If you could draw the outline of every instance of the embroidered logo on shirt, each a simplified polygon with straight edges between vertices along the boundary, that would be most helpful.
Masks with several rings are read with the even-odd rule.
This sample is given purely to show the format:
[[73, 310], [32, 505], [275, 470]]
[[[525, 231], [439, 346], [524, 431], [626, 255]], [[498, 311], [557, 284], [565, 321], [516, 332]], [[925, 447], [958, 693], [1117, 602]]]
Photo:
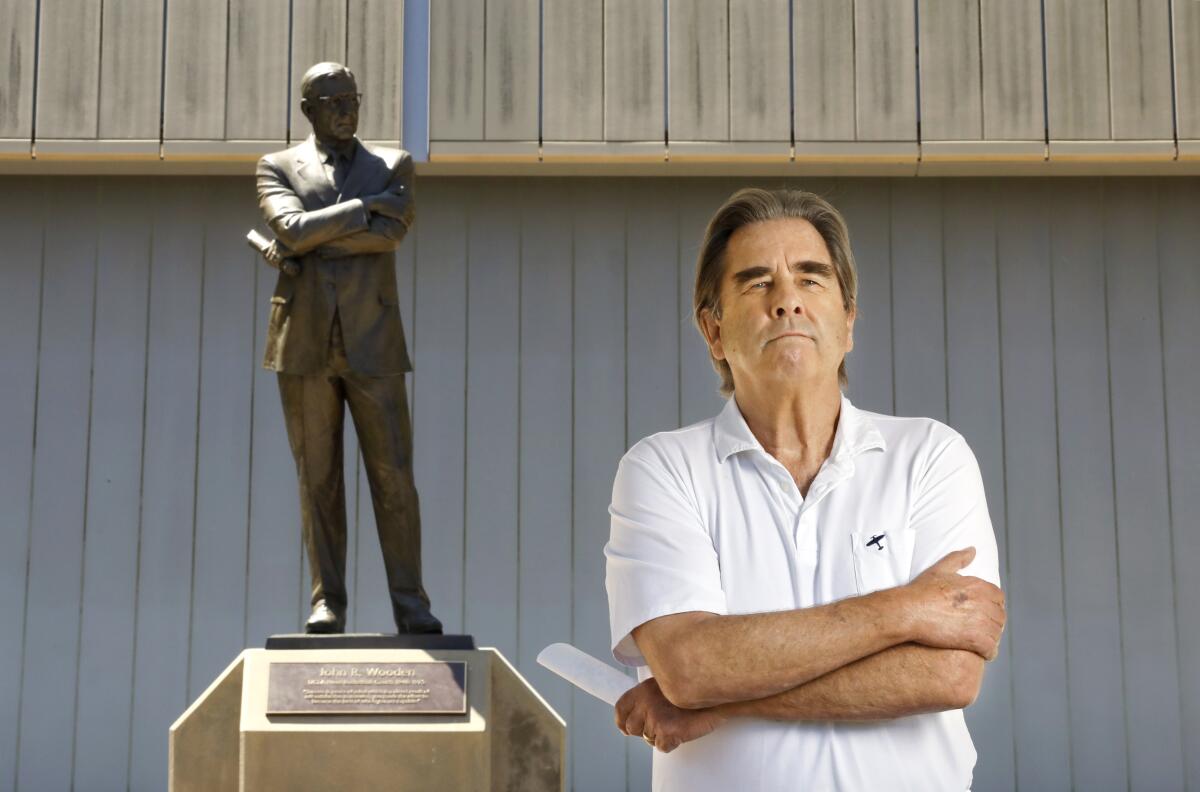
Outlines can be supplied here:
[[879, 551], [884, 549], [882, 541], [886, 534], [882, 533], [872, 537], [866, 544], [867, 547], [875, 546]]

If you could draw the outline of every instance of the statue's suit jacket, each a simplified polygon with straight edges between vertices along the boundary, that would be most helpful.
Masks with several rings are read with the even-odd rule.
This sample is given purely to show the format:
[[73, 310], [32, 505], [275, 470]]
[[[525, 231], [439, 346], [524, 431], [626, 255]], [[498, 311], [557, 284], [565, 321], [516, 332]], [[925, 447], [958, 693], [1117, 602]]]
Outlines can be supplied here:
[[[349, 365], [357, 373], [376, 377], [411, 371], [399, 312], [393, 253], [413, 221], [413, 163], [408, 151], [366, 146], [356, 140], [357, 149], [340, 194], [329, 179], [312, 136], [292, 148], [262, 157], [255, 172], [261, 213], [279, 242], [297, 254], [302, 270], [294, 277], [281, 272], [273, 295], [263, 367], [285, 374], [317, 375], [326, 367], [333, 316], [337, 309]], [[403, 219], [369, 214], [358, 196], [370, 196], [388, 190], [399, 191], [409, 199]]]

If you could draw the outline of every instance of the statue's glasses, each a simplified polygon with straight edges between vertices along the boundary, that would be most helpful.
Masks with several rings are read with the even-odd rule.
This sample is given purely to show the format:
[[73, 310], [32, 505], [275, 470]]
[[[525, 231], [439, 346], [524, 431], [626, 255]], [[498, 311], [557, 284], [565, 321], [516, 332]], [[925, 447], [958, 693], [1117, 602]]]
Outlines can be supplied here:
[[331, 96], [319, 96], [315, 98], [323, 107], [330, 108], [356, 110], [360, 107], [362, 97], [362, 93], [344, 93]]

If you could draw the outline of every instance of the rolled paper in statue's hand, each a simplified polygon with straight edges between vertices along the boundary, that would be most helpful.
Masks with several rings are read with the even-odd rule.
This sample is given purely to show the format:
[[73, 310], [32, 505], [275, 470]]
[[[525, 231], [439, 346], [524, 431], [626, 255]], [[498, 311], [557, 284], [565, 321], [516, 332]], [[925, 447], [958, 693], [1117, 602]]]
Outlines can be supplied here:
[[266, 256], [271, 242], [255, 230], [251, 229], [246, 236], [246, 240], [250, 246], [262, 255]]
[[617, 669], [567, 643], [554, 643], [542, 650], [537, 657], [538, 663], [567, 680], [584, 691], [614, 706], [619, 698], [638, 682]]

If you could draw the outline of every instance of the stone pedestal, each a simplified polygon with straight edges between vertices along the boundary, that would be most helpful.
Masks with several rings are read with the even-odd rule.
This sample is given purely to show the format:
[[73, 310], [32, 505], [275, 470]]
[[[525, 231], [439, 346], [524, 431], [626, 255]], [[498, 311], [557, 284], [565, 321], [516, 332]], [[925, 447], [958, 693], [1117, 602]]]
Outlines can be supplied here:
[[[355, 636], [340, 636], [336, 647], [301, 649], [249, 649], [243, 652], [169, 729], [169, 787], [172, 792], [298, 791], [339, 789], [555, 792], [565, 790], [565, 723], [496, 649], [414, 649], [378, 648], [353, 648]], [[375, 664], [432, 662], [465, 662], [466, 708], [462, 714], [386, 714], [359, 712], [352, 714], [269, 714], [268, 693], [271, 663], [311, 663], [326, 669], [373, 668]]]

